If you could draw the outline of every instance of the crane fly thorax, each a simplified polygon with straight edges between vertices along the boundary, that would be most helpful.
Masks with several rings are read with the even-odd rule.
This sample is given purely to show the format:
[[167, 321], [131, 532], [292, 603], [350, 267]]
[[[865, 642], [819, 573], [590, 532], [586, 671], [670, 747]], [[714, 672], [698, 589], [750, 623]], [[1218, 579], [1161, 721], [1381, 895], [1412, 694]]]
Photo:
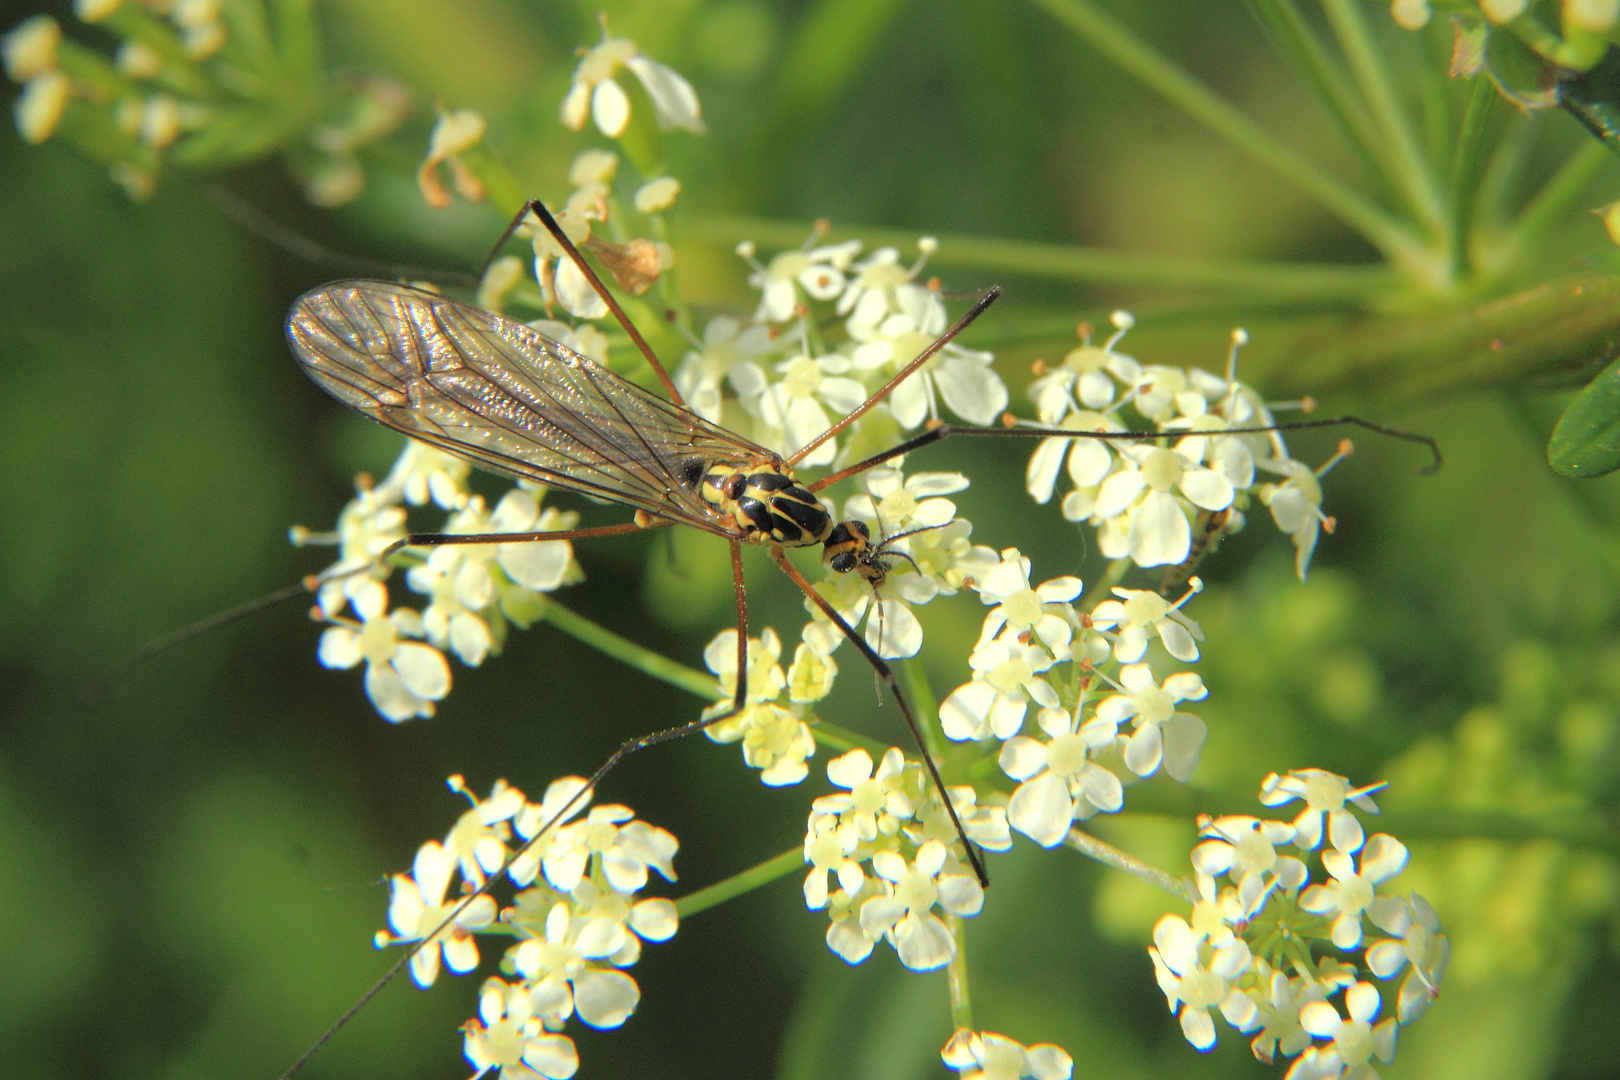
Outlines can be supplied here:
[[730, 519], [746, 542], [777, 544], [789, 547], [809, 546], [823, 542], [833, 529], [832, 519], [816, 496], [796, 481], [787, 465], [777, 460], [736, 464], [715, 463], [710, 465], [698, 488], [700, 496]]

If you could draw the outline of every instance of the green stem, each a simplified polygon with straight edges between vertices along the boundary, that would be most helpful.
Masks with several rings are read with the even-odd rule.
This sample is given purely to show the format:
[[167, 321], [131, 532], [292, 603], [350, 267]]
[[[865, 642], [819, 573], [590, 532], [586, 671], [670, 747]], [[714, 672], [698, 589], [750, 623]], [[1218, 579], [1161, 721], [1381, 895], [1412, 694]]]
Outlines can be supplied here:
[[1101, 863], [1124, 871], [1189, 903], [1196, 903], [1199, 897], [1187, 882], [1155, 868], [1077, 828], [1071, 828], [1064, 842], [1066, 846]]
[[1504, 240], [1508, 250], [1516, 253], [1532, 251], [1545, 232], [1579, 199], [1593, 177], [1603, 164], [1614, 159], [1611, 151], [1603, 144], [1594, 139], [1583, 139], [1581, 148], [1569, 158], [1530, 201], [1510, 227]]
[[1395, 171], [1373, 121], [1351, 87], [1316, 37], [1292, 0], [1249, 0], [1250, 7], [1269, 33], [1277, 50], [1296, 62], [1319, 96], [1368, 165], [1382, 174], [1392, 189], [1398, 185]]
[[703, 698], [718, 700], [725, 696], [718, 681], [712, 676], [681, 664], [617, 634], [549, 598], [542, 619], [569, 636], [639, 671]]
[[914, 657], [896, 662], [901, 679], [915, 718], [922, 733], [926, 750], [937, 762], [944, 756], [944, 747], [940, 745], [941, 733], [938, 721], [938, 702], [931, 689], [921, 665]]
[[[1203, 260], [1109, 251], [1086, 247], [960, 235], [944, 235], [929, 263], [933, 267], [955, 267], [1105, 284], [1179, 288], [1224, 289], [1265, 298], [1330, 302], [1365, 302], [1387, 291], [1394, 281], [1387, 267], [1321, 264], [1288, 264], [1232, 260]], [[760, 218], [718, 217], [682, 217], [677, 226], [682, 239], [707, 241], [728, 248], [743, 240], [754, 240], [764, 247], [783, 249], [796, 248], [809, 228], [807, 224]], [[917, 241], [916, 231], [840, 226], [828, 235], [831, 241], [856, 237], [874, 246], [908, 247]]]
[[1362, 11], [1363, 0], [1323, 0], [1323, 5], [1361, 90], [1381, 131], [1388, 155], [1404, 195], [1419, 220], [1437, 237], [1443, 236], [1448, 224], [1439, 182], [1419, 144], [1380, 52], [1371, 39]]
[[799, 845], [747, 870], [690, 894], [676, 901], [677, 915], [683, 919], [758, 888], [804, 867], [804, 848]]
[[965, 921], [953, 915], [947, 914], [946, 921], [951, 930], [955, 943], [955, 952], [948, 966], [947, 975], [953, 1031], [976, 1030], [973, 1019], [969, 981]]
[[1033, 0], [1036, 4], [1131, 74], [1240, 149], [1300, 188], [1341, 220], [1362, 235], [1396, 265], [1419, 266], [1427, 260], [1418, 239], [1396, 220], [1270, 135], [1204, 85], [1133, 34], [1128, 28], [1087, 0]]
[[1476, 80], [1460, 129], [1454, 154], [1451, 182], [1451, 200], [1453, 215], [1451, 231], [1453, 271], [1460, 277], [1467, 277], [1471, 269], [1470, 241], [1483, 161], [1484, 139], [1498, 94], [1490, 79], [1480, 76]]

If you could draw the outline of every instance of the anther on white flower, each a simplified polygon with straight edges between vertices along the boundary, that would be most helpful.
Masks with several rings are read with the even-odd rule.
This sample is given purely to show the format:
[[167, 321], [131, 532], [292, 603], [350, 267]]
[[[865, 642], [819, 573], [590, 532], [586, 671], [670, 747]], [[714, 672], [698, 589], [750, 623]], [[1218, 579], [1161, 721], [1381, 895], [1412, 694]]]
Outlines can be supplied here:
[[1254, 960], [1244, 939], [1235, 936], [1216, 946], [1196, 935], [1187, 921], [1176, 915], [1164, 915], [1154, 927], [1154, 946], [1149, 948], [1159, 987], [1165, 994], [1172, 1013], [1178, 1015], [1187, 1042], [1203, 1053], [1215, 1046], [1215, 1027], [1209, 1010], [1219, 1008], [1225, 1018], [1240, 1030], [1254, 1020], [1255, 1006], [1248, 996], [1232, 985], [1250, 969]]
[[1058, 367], [1037, 379], [1030, 385], [1029, 396], [1036, 406], [1037, 416], [1044, 423], [1055, 424], [1065, 420], [1071, 413], [1106, 409], [1113, 404], [1117, 393], [1116, 381], [1134, 386], [1140, 374], [1140, 367], [1133, 358], [1116, 352], [1114, 348], [1135, 323], [1127, 312], [1115, 311], [1112, 318], [1117, 331], [1101, 346], [1092, 345], [1091, 326], [1083, 323], [1080, 329], [1081, 345], [1070, 351]]
[[1041, 676], [1056, 663], [1051, 654], [1039, 645], [1023, 645], [1015, 635], [992, 638], [976, 647], [969, 660], [974, 673], [971, 681], [956, 688], [939, 707], [943, 734], [955, 741], [981, 740], [989, 738], [1008, 739], [1020, 732], [1031, 700], [1044, 709], [1056, 709], [1061, 705], [1056, 690]]
[[14, 121], [19, 134], [25, 142], [36, 144], [46, 141], [54, 131], [66, 107], [71, 88], [69, 78], [59, 71], [51, 70], [40, 73], [27, 81], [14, 107]]
[[860, 241], [849, 241], [834, 245], [812, 246], [826, 229], [816, 228], [800, 248], [780, 253], [765, 265], [755, 259], [752, 241], [737, 246], [737, 254], [749, 262], [753, 270], [748, 279], [749, 286], [762, 290], [761, 301], [753, 319], [760, 323], [781, 323], [793, 318], [799, 307], [799, 289], [815, 300], [830, 300], [843, 290], [845, 282], [844, 273], [860, 249]]
[[485, 118], [475, 110], [467, 109], [450, 112], [440, 106], [436, 124], [431, 135], [429, 152], [417, 172], [418, 186], [429, 205], [439, 210], [450, 206], [451, 198], [440, 176], [440, 164], [448, 166], [455, 190], [469, 201], [482, 201], [486, 195], [483, 184], [461, 160], [460, 155], [481, 142], [486, 132]]
[[440, 968], [442, 951], [443, 965], [456, 974], [463, 974], [478, 966], [479, 952], [472, 932], [492, 925], [496, 915], [496, 902], [486, 894], [475, 898], [451, 919], [451, 915], [463, 901], [459, 896], [446, 901], [446, 893], [457, 864], [456, 858], [436, 841], [429, 841], [418, 850], [411, 875], [398, 874], [391, 876], [391, 898], [388, 916], [393, 932], [379, 931], [373, 940], [377, 948], [428, 941], [412, 955], [409, 965], [413, 981], [423, 989], [433, 984]]
[[638, 211], [645, 214], [661, 213], [673, 206], [681, 189], [680, 181], [667, 175], [647, 181], [636, 192], [633, 198], [633, 204]]
[[[767, 386], [756, 402], [766, 444], [786, 455], [793, 454], [827, 431], [833, 421], [827, 411], [838, 417], [846, 415], [865, 401], [867, 393], [860, 381], [847, 376], [851, 366], [849, 359], [836, 352], [816, 357], [798, 355], [774, 365], [783, 379]], [[830, 465], [836, 453], [836, 446], [829, 440], [801, 461], [802, 466]]]
[[1231, 506], [1236, 493], [1228, 477], [1165, 447], [1135, 447], [1119, 450], [1122, 466], [1100, 484], [1092, 514], [1096, 519], [1117, 521], [1116, 528], [1128, 521], [1123, 538], [1125, 550], [1116, 554], [1104, 549], [1112, 557], [1127, 554], [1141, 567], [1179, 564], [1187, 559], [1191, 543], [1190, 515], [1177, 493], [1195, 508], [1219, 512]]
[[1153, 776], [1161, 764], [1172, 778], [1185, 784], [1198, 764], [1208, 729], [1203, 720], [1194, 715], [1177, 711], [1176, 702], [1203, 699], [1208, 692], [1198, 674], [1191, 672], [1172, 674], [1159, 683], [1148, 664], [1139, 662], [1122, 667], [1117, 678], [1120, 692], [1103, 698], [1096, 707], [1095, 720], [1117, 726], [1129, 720], [1135, 728], [1124, 749], [1125, 764], [1140, 777]]
[[622, 135], [630, 120], [630, 98], [614, 79], [621, 68], [628, 68], [641, 84], [654, 106], [659, 128], [680, 128], [699, 135], [705, 132], [699, 100], [691, 85], [674, 70], [645, 56], [630, 39], [609, 37], [605, 17], [602, 22], [603, 41], [584, 52], [561, 106], [561, 120], [570, 130], [582, 131], [589, 115], [603, 135], [613, 139]]
[[1337, 453], [1318, 469], [1314, 470], [1300, 462], [1288, 459], [1272, 462], [1261, 462], [1263, 467], [1282, 473], [1286, 478], [1282, 483], [1261, 485], [1257, 493], [1260, 501], [1271, 509], [1273, 518], [1279, 529], [1291, 537], [1296, 547], [1296, 571], [1301, 581], [1305, 580], [1317, 540], [1322, 530], [1332, 531], [1335, 521], [1321, 512], [1323, 495], [1319, 479], [1351, 452], [1350, 440], [1343, 440]]
[[1092, 624], [1102, 630], [1113, 630], [1117, 632], [1114, 642], [1114, 655], [1121, 663], [1136, 663], [1146, 654], [1149, 629], [1157, 634], [1171, 656], [1183, 662], [1193, 662], [1199, 658], [1197, 643], [1204, 638], [1198, 625], [1180, 610], [1202, 587], [1202, 582], [1194, 577], [1182, 598], [1173, 604], [1154, 592], [1114, 587], [1111, 592], [1120, 599], [1103, 601], [1091, 613]]
[[[914, 429], [926, 419], [938, 419], [938, 398], [954, 413], [979, 426], [990, 424], [1006, 409], [1009, 395], [1004, 382], [991, 366], [992, 353], [970, 350], [952, 341], [891, 393], [888, 402], [891, 413], [903, 429]], [[874, 324], [858, 321], [853, 315], [846, 325], [855, 347], [850, 355], [857, 371], [891, 374], [916, 358], [938, 338], [948, 324], [943, 302], [931, 291], [912, 286], [897, 293], [898, 310]]]
[[1373, 942], [1366, 950], [1367, 967], [1380, 979], [1390, 979], [1409, 967], [1409, 971], [1399, 990], [1396, 1014], [1400, 1024], [1409, 1023], [1421, 1015], [1438, 995], [1440, 984], [1449, 961], [1450, 940], [1440, 932], [1440, 922], [1431, 905], [1420, 895], [1414, 892], [1405, 897], [1389, 896], [1376, 898], [1366, 911], [1370, 919], [1392, 937]]
[[941, 1058], [948, 1067], [958, 1072], [960, 1080], [1067, 1080], [1073, 1075], [1073, 1059], [1057, 1044], [1043, 1043], [1028, 1047], [1001, 1034], [987, 1031], [980, 1032], [961, 1029], [954, 1033], [941, 1052]]
[[1043, 708], [1036, 721], [1049, 738], [1045, 742], [1026, 736], [1014, 736], [1004, 744], [999, 756], [999, 765], [1010, 778], [1020, 781], [1007, 806], [1008, 824], [1044, 847], [1051, 848], [1061, 844], [1074, 820], [1085, 820], [1100, 812], [1116, 812], [1123, 806], [1123, 788], [1117, 775], [1091, 758], [1114, 745], [1116, 736], [1114, 724], [1091, 722], [1074, 731], [1075, 718], [1062, 708]]
[[1299, 897], [1299, 907], [1309, 913], [1334, 917], [1331, 938], [1336, 947], [1347, 950], [1357, 948], [1362, 942], [1362, 915], [1375, 901], [1375, 886], [1403, 872], [1409, 858], [1409, 850], [1388, 834], [1379, 833], [1369, 838], [1361, 853], [1361, 864], [1358, 870], [1354, 856], [1338, 850], [1325, 850], [1322, 856], [1323, 864], [1333, 879], [1330, 883], [1311, 885]]
[[978, 914], [983, 904], [983, 891], [977, 880], [950, 855], [944, 843], [930, 840], [919, 849], [914, 860], [909, 861], [897, 851], [877, 851], [872, 858], [873, 873], [887, 885], [886, 891], [860, 906], [860, 928], [870, 937], [884, 936], [893, 945], [902, 964], [914, 971], [929, 971], [945, 966], [955, 956], [956, 942], [948, 927], [932, 910], [936, 904], [944, 911], [962, 918]]
[[1353, 789], [1345, 777], [1315, 768], [1291, 771], [1283, 776], [1272, 772], [1262, 781], [1259, 800], [1268, 807], [1281, 806], [1297, 798], [1303, 800], [1305, 805], [1293, 822], [1296, 845], [1304, 850], [1315, 850], [1323, 839], [1323, 822], [1326, 818], [1328, 840], [1340, 852], [1353, 853], [1362, 847], [1364, 832], [1359, 821], [1345, 804], [1350, 802], [1367, 813], [1376, 814], [1380, 811], [1370, 795], [1387, 785], [1380, 783]]
[[327, 628], [320, 640], [317, 654], [324, 667], [348, 669], [366, 661], [365, 685], [367, 693], [380, 714], [392, 722], [434, 715], [434, 703], [447, 695], [451, 684], [450, 669], [442, 653], [429, 645], [402, 638], [420, 638], [424, 633], [419, 613], [405, 607], [388, 613], [386, 587], [380, 582], [365, 577], [350, 595], [350, 605], [363, 622], [360, 626], [337, 625]]
[[56, 69], [57, 52], [61, 39], [60, 25], [51, 16], [40, 14], [24, 20], [0, 39], [0, 56], [7, 75], [13, 82], [24, 83], [38, 75]]
[[1326, 1077], [1344, 1077], [1348, 1080], [1377, 1080], [1378, 1074], [1371, 1063], [1374, 1057], [1386, 1064], [1394, 1059], [1397, 1037], [1397, 1022], [1393, 1017], [1374, 1025], [1382, 1003], [1376, 987], [1367, 982], [1359, 982], [1345, 990], [1346, 1019], [1328, 1002], [1312, 1002], [1302, 1007], [1300, 1021], [1305, 1030], [1318, 1038], [1331, 1040], [1330, 1045], [1311, 1047], [1290, 1071], [1289, 1076]]
[[[774, 630], [766, 627], [760, 638], [749, 638], [748, 649], [747, 700], [742, 712], [705, 729], [705, 734], [713, 741], [724, 743], [742, 741], [745, 764], [762, 770], [761, 781], [769, 786], [785, 786], [800, 783], [808, 774], [807, 759], [814, 755], [815, 743], [809, 727], [801, 717], [802, 706], [783, 707], [776, 702], [788, 685], [779, 663], [781, 644]], [[720, 632], [704, 651], [705, 664], [720, 680], [723, 696], [702, 713], [705, 719], [731, 712], [736, 683], [737, 630], [730, 629]]]
[[677, 387], [691, 409], [714, 424], [723, 420], [722, 385], [728, 381], [745, 407], [753, 408], [768, 384], [765, 370], [755, 361], [777, 349], [768, 326], [753, 324], [747, 326], [728, 316], [715, 316], [705, 327], [702, 339], [695, 350], [688, 353], [674, 376]]
[[486, 980], [479, 994], [479, 1016], [464, 1024], [464, 1056], [482, 1078], [492, 1070], [503, 1080], [535, 1080], [536, 1076], [554, 1080], [568, 1080], [577, 1072], [579, 1061], [576, 1046], [569, 1037], [548, 1031], [534, 1011], [529, 987], [525, 984], [507, 984], [496, 976]]
[[1262, 820], [1250, 816], [1232, 815], [1215, 819], [1200, 832], [1209, 839], [1192, 850], [1192, 864], [1199, 873], [1210, 876], [1229, 875], [1238, 887], [1238, 895], [1246, 918], [1256, 913], [1273, 885], [1292, 892], [1306, 883], [1308, 872], [1304, 864], [1296, 858], [1278, 855], [1275, 848], [1293, 839], [1295, 829], [1285, 822]]

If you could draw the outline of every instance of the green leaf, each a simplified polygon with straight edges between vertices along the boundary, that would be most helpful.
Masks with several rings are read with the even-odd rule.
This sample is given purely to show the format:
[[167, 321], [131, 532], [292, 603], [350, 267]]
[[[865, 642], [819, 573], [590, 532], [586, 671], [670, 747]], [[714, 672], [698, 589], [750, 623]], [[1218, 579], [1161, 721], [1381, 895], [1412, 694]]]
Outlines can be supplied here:
[[1548, 462], [1555, 472], [1572, 478], [1595, 478], [1620, 469], [1620, 358], [1616, 358], [1577, 395], [1565, 410], [1554, 429], [1548, 448]]
[[1527, 110], [1550, 108], [1558, 104], [1558, 67], [1533, 50], [1514, 34], [1505, 32], [1494, 32], [1489, 35], [1485, 48], [1486, 69], [1492, 79], [1506, 96]]

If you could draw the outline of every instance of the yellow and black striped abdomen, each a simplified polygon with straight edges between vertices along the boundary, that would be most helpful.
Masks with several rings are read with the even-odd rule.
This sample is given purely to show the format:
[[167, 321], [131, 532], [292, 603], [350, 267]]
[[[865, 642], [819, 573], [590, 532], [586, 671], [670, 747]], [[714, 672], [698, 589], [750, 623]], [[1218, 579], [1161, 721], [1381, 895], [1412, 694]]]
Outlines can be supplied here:
[[728, 513], [746, 542], [799, 547], [822, 543], [833, 529], [832, 519], [815, 495], [796, 482], [784, 466], [769, 465], [741, 469], [716, 464], [704, 477], [700, 489], [702, 498]]

